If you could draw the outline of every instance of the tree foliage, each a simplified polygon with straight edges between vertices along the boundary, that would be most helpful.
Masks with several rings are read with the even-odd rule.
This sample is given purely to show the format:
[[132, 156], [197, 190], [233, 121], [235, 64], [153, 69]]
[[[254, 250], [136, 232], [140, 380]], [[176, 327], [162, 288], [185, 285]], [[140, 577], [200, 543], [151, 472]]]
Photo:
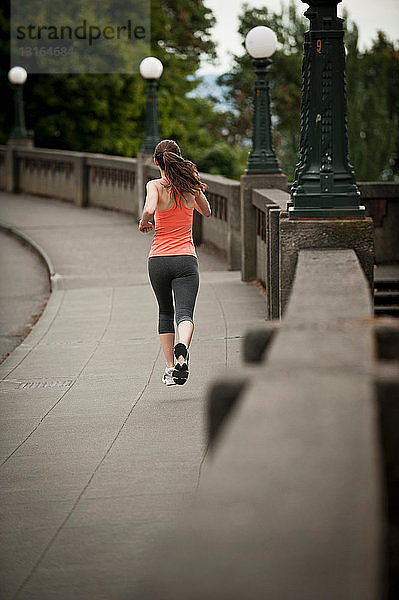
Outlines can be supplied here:
[[[196, 162], [201, 170], [238, 178], [245, 168], [252, 131], [252, 100], [254, 85], [254, 72], [251, 59], [244, 48], [244, 40], [248, 30], [257, 25], [266, 25], [276, 32], [279, 43], [269, 72], [274, 145], [280, 163], [288, 178], [292, 178], [298, 158], [300, 132], [301, 72], [304, 33], [310, 24], [293, 2], [283, 3], [280, 11], [274, 12], [264, 6], [256, 9], [244, 3], [241, 11], [239, 30], [242, 39], [243, 54], [235, 57], [232, 69], [218, 79], [226, 91], [226, 105], [224, 110], [217, 109], [215, 99], [195, 97], [191, 94], [200, 81], [196, 74], [202, 57], [214, 58], [216, 53], [211, 31], [216, 19], [202, 0], [151, 0], [152, 44], [151, 53], [162, 61], [164, 69], [160, 82], [158, 97], [161, 137], [177, 139], [186, 155]], [[139, 152], [145, 133], [145, 83], [140, 75], [104, 74], [38, 75], [30, 74], [24, 88], [27, 127], [34, 130], [35, 144], [40, 147], [133, 156]], [[358, 48], [358, 27], [346, 17], [345, 41], [347, 50], [346, 80], [347, 84], [349, 155], [358, 180], [399, 179], [399, 50], [381, 31], [370, 48], [362, 53]], [[0, 68], [5, 82], [9, 65], [9, 9], [7, 5], [0, 9]], [[14, 121], [11, 85], [7, 83], [0, 113], [0, 143], [6, 143]]]
[[[35, 144], [40, 147], [133, 156], [139, 151], [145, 134], [145, 83], [140, 74], [30, 74], [24, 87], [25, 107], [27, 127], [34, 130]], [[164, 70], [160, 83], [159, 99], [160, 128], [162, 136], [176, 138], [184, 150], [189, 152], [197, 149], [199, 142], [209, 148], [215, 143], [217, 132], [212, 127], [217, 116], [213, 114], [213, 104], [207, 100], [187, 97], [188, 92], [195, 88], [199, 81], [194, 76], [199, 66], [201, 56], [215, 57], [215, 47], [210, 35], [215, 21], [211, 10], [205, 7], [202, 0], [151, 0], [151, 53], [162, 61]], [[2, 31], [0, 50], [3, 76], [7, 74], [9, 62], [9, 46], [2, 41], [9, 38], [9, 13], [3, 8], [0, 14], [0, 27]], [[0, 122], [0, 142], [5, 143], [8, 138], [13, 122], [12, 90], [10, 85], [3, 112], [4, 117]]]
[[[361, 53], [358, 48], [358, 27], [345, 15], [345, 39], [347, 54], [346, 79], [347, 83], [349, 154], [358, 180], [399, 179], [399, 134], [398, 130], [399, 110], [399, 50], [380, 32], [369, 50]], [[299, 150], [300, 128], [301, 72], [304, 33], [309, 27], [309, 21], [297, 11], [295, 4], [291, 1], [282, 5], [280, 12], [272, 12], [265, 6], [255, 9], [244, 3], [241, 14], [239, 31], [244, 46], [245, 37], [249, 30], [258, 25], [268, 26], [276, 32], [279, 43], [278, 49], [272, 58], [273, 62], [269, 72], [274, 145], [280, 164], [289, 178], [293, 177]], [[245, 51], [243, 55], [235, 56], [232, 70], [219, 78], [219, 83], [226, 87], [226, 97], [233, 105], [233, 115], [229, 114], [226, 120], [229, 138], [242, 144], [250, 140], [252, 132], [252, 98], [254, 83], [254, 74], [250, 56]]]
[[380, 30], [370, 48], [363, 53], [358, 51], [358, 27], [353, 23], [348, 26], [346, 34], [347, 62], [348, 129], [349, 143], [349, 155], [359, 181], [366, 180], [390, 180], [399, 178], [399, 130], [398, 126], [399, 114], [399, 52]]
[[[304, 33], [306, 29], [306, 21], [297, 14], [295, 5], [291, 2], [288, 6], [283, 4], [280, 13], [272, 12], [265, 6], [255, 10], [246, 3], [242, 7], [239, 30], [244, 48], [245, 37], [249, 30], [258, 25], [268, 26], [275, 31], [280, 47], [273, 56], [273, 61], [269, 71], [271, 110], [273, 124], [274, 146], [283, 170], [288, 176], [292, 174], [296, 163], [299, 143], [301, 88], [301, 69]], [[231, 100], [235, 117], [230, 118], [229, 134], [236, 142], [243, 143], [252, 137], [252, 113], [254, 81], [254, 71], [251, 58], [245, 50], [243, 55], [235, 56], [232, 70], [219, 78], [219, 83], [227, 88], [226, 98]]]

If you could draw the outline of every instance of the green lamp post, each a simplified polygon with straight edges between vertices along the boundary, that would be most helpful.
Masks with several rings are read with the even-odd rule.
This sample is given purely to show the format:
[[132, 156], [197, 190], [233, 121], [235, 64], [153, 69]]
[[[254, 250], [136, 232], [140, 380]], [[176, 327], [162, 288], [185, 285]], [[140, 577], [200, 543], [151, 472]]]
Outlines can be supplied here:
[[159, 136], [157, 98], [157, 90], [158, 82], [163, 70], [163, 66], [160, 60], [154, 57], [146, 57], [140, 64], [140, 73], [147, 81], [146, 104], [146, 136], [142, 145], [141, 150], [144, 153], [148, 153], [152, 154], [158, 142], [160, 141]]
[[290, 219], [365, 217], [365, 207], [359, 204], [360, 194], [356, 184], [354, 171], [348, 161], [348, 142], [346, 118], [347, 113], [345, 83], [345, 58], [343, 20], [337, 16], [337, 4], [342, 0], [301, 0], [310, 6], [305, 15], [310, 21], [310, 30], [305, 33], [304, 54], [302, 70], [303, 82], [300, 153], [288, 208]]
[[253, 121], [252, 149], [249, 155], [246, 172], [248, 174], [269, 174], [281, 172], [272, 144], [269, 87], [267, 72], [272, 62], [269, 57], [275, 52], [277, 45], [277, 39], [275, 34], [270, 28], [263, 26], [257, 26], [249, 31], [245, 40], [245, 45], [248, 52], [252, 57], [256, 76], [253, 106]]
[[23, 67], [15, 66], [8, 71], [8, 79], [13, 86], [15, 91], [14, 96], [15, 117], [14, 126], [10, 135], [10, 141], [21, 142], [26, 140], [30, 140], [28, 133], [25, 126], [25, 121], [23, 97], [23, 85], [27, 78], [27, 72]]

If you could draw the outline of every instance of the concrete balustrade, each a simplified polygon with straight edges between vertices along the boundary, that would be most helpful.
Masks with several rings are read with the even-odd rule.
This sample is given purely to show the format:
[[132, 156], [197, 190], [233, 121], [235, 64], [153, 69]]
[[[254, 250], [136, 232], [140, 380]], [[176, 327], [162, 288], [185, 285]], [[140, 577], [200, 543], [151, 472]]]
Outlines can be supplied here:
[[[259, 279], [266, 288], [266, 313], [269, 318], [279, 318], [286, 301], [280, 306], [280, 279], [278, 269], [280, 237], [279, 217], [284, 216], [289, 189], [284, 175], [244, 175], [240, 182], [221, 176], [201, 173], [203, 180], [208, 186], [207, 195], [212, 207], [212, 215], [208, 220], [195, 215], [193, 235], [197, 244], [201, 243], [215, 249], [226, 258], [227, 268], [232, 270], [241, 269], [243, 280]], [[144, 202], [146, 182], [160, 174], [149, 155], [139, 154], [137, 158], [133, 158], [36, 148], [25, 148], [9, 145], [0, 147], [0, 189], [25, 192], [59, 198], [73, 202], [80, 206], [93, 205], [124, 211], [139, 216]], [[399, 184], [391, 183], [371, 182], [358, 184], [369, 215], [373, 217], [375, 228], [375, 254], [377, 263], [399, 260]]]
[[240, 204], [240, 182], [220, 176], [201, 173], [202, 180], [206, 183], [208, 187], [206, 193], [212, 209], [212, 216], [208, 219], [202, 219], [202, 243], [207, 244], [223, 252], [227, 261], [228, 269], [233, 270], [239, 270], [241, 266]]
[[279, 234], [280, 224], [280, 215], [285, 213], [286, 206], [289, 199], [289, 194], [283, 190], [277, 189], [268, 189], [260, 190], [254, 189], [252, 195], [252, 204], [256, 212], [257, 231], [256, 229], [256, 277], [265, 285], [266, 305], [266, 310], [268, 318], [275, 319], [280, 317], [280, 281], [279, 258], [280, 238]]
[[136, 159], [121, 157], [111, 157], [106, 155], [92, 154], [87, 154], [86, 159], [87, 193], [87, 204], [101, 207], [112, 208], [137, 215], [138, 209], [137, 161]]
[[373, 218], [374, 226], [375, 257], [377, 263], [382, 263], [395, 261], [399, 261], [399, 187], [398, 183], [390, 182], [362, 182], [358, 184], [363, 204], [366, 206], [366, 214]]

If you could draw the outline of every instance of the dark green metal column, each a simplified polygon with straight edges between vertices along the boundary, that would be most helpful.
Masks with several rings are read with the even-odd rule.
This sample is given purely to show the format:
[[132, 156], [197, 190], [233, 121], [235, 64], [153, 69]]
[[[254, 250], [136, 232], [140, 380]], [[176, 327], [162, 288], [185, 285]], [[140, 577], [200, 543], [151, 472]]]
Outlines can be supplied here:
[[270, 111], [269, 84], [267, 78], [267, 72], [272, 61], [268, 58], [253, 58], [253, 64], [255, 69], [256, 77], [254, 97], [254, 101], [252, 147], [248, 160], [246, 174], [257, 174], [280, 173], [281, 171], [277, 161], [275, 153], [272, 147], [271, 120]]
[[26, 139], [29, 137], [25, 126], [25, 120], [23, 98], [23, 84], [14, 84], [14, 99], [15, 119], [14, 126], [12, 130], [10, 135], [10, 139], [15, 139], [17, 140]]
[[156, 79], [147, 79], [146, 112], [146, 136], [142, 146], [141, 151], [145, 153], [153, 153], [155, 147], [160, 140], [159, 135], [157, 100], [157, 88], [158, 84]]
[[345, 60], [343, 20], [337, 16], [337, 4], [342, 0], [301, 0], [310, 6], [305, 15], [310, 21], [310, 30], [305, 34], [304, 55], [302, 70], [303, 81], [302, 102], [300, 155], [291, 192], [291, 200], [288, 204], [290, 218], [324, 218], [365, 217], [365, 207], [359, 205], [360, 194], [356, 184], [354, 171], [348, 161], [347, 111], [345, 85]]

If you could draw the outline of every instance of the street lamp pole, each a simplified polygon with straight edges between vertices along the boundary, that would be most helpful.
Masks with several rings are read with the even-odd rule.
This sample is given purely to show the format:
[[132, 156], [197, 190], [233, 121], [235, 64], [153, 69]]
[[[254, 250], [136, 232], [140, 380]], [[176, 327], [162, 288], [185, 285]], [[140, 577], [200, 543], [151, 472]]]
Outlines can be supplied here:
[[23, 97], [23, 85], [27, 78], [27, 72], [23, 67], [15, 66], [8, 73], [8, 78], [14, 89], [14, 113], [15, 117], [14, 124], [9, 140], [18, 142], [28, 140], [30, 139], [25, 126], [25, 121]]
[[277, 44], [276, 36], [272, 30], [263, 26], [254, 27], [247, 35], [245, 42], [247, 51], [253, 58], [253, 63], [256, 76], [253, 105], [253, 124], [252, 147], [248, 160], [246, 174], [275, 174], [281, 172], [272, 144], [269, 86], [267, 74], [272, 62], [269, 57], [275, 52]]
[[141, 147], [141, 151], [144, 153], [152, 154], [156, 145], [159, 141], [158, 111], [157, 106], [157, 94], [158, 80], [162, 73], [163, 67], [161, 61], [154, 57], [148, 57], [140, 63], [140, 73], [145, 78], [147, 83], [146, 98], [146, 136]]
[[345, 70], [345, 60], [343, 19], [337, 17], [337, 4], [342, 0], [301, 0], [310, 6], [305, 15], [310, 21], [310, 29], [305, 35], [303, 67], [303, 93], [302, 97], [300, 154], [288, 208], [290, 219], [365, 217], [365, 207], [359, 204], [360, 194], [356, 184], [354, 171], [348, 161], [348, 142], [346, 118], [347, 111], [344, 74]]

